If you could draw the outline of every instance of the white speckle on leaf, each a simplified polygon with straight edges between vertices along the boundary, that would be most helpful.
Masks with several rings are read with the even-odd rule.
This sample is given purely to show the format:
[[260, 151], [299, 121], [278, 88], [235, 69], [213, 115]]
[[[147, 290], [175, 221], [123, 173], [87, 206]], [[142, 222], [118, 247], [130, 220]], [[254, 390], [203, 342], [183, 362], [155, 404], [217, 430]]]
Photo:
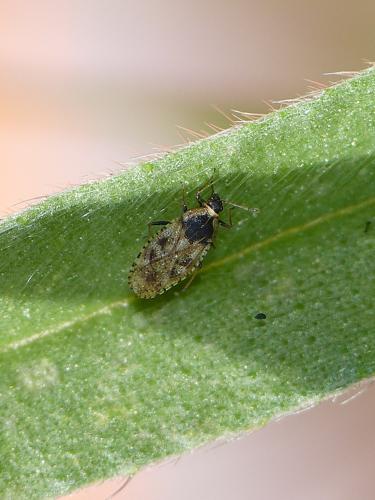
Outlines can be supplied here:
[[31, 319], [30, 310], [29, 308], [24, 308], [22, 312], [24, 317], [28, 318], [26, 319]]
[[28, 389], [33, 390], [39, 390], [55, 385], [59, 382], [58, 370], [57, 367], [46, 358], [44, 358], [39, 361], [31, 365], [24, 367], [20, 370], [20, 380], [23, 385]]
[[148, 322], [144, 314], [142, 313], [136, 313], [132, 315], [132, 320], [134, 328], [138, 330], [141, 330], [146, 328], [148, 324]]

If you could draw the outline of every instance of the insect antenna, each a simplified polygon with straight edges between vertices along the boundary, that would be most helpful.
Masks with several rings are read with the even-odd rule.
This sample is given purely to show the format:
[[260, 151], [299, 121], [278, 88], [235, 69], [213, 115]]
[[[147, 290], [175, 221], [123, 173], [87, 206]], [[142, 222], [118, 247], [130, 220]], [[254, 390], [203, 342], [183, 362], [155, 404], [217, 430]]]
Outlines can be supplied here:
[[259, 208], [252, 208], [234, 203], [230, 201], [222, 199], [222, 202], [229, 205], [234, 208], [238, 208], [251, 212], [255, 214], [259, 213]]
[[198, 189], [198, 192], [201, 193], [203, 192], [210, 187], [211, 187], [211, 194], [214, 194], [215, 190], [214, 189], [214, 179], [213, 176], [210, 180]]

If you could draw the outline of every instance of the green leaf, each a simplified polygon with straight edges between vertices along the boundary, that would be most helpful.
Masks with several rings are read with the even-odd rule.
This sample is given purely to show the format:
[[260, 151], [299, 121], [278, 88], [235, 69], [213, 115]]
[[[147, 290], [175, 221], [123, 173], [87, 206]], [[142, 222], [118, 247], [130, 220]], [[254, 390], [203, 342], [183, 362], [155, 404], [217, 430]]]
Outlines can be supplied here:
[[[79, 486], [120, 472], [133, 473], [144, 465], [191, 448], [214, 438], [264, 425], [269, 419], [319, 400], [375, 372], [374, 302], [375, 236], [374, 218], [375, 194], [375, 72], [371, 69], [310, 99], [274, 113], [255, 123], [246, 124], [104, 181], [92, 183], [53, 197], [0, 225], [1, 345], [0, 412], [1, 496], [7, 498], [38, 498], [65, 493]], [[208, 180], [214, 171], [218, 194], [229, 200], [261, 209], [256, 218], [241, 210], [233, 211], [234, 229], [219, 231], [215, 249], [210, 251], [196, 280], [185, 292], [179, 286], [153, 300], [138, 300], [127, 287], [127, 272], [146, 239], [149, 220], [174, 218], [180, 216], [182, 184], [192, 206], [197, 187]], [[257, 313], [266, 313], [267, 319], [256, 320]]]

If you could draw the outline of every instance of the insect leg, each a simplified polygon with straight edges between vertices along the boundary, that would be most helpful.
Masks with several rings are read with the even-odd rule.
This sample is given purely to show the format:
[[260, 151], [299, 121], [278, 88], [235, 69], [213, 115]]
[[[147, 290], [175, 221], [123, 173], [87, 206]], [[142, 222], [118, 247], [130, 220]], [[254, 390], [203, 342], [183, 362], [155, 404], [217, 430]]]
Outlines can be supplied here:
[[232, 210], [236, 207], [230, 207], [228, 211], [229, 223], [230, 226], [234, 225], [232, 223]]
[[196, 198], [198, 202], [199, 206], [203, 206], [204, 203], [205, 205], [205, 200], [202, 198], [201, 193], [199, 190], [196, 194]]
[[198, 202], [199, 206], [203, 206], [206, 203], [204, 199], [202, 198], [201, 193], [199, 190], [196, 194], [196, 198]]
[[[196, 260], [195, 258], [194, 264], [196, 267], [187, 283], [184, 286], [182, 290], [183, 291], [185, 291], [190, 285], [194, 279], [198, 272], [201, 268], [202, 267], [202, 263], [199, 259], [199, 256]], [[213, 245], [213, 241], [211, 244]]]
[[156, 225], [166, 225], [170, 223], [170, 221], [162, 220], [158, 221], [153, 221], [148, 223], [148, 234], [150, 238], [151, 236], [151, 226]]
[[195, 269], [187, 283], [185, 284], [182, 290], [183, 291], [184, 291], [190, 286], [196, 275], [199, 269]]
[[227, 223], [221, 220], [219, 220], [219, 224], [223, 227], [226, 227], [224, 228], [228, 229], [232, 228], [232, 224], [231, 223]]
[[220, 218], [219, 221], [218, 221], [221, 226], [226, 228], [229, 229], [233, 226], [232, 221], [232, 211], [234, 207], [231, 207], [228, 209], [229, 223], [223, 222]]
[[183, 291], [184, 291], [190, 286], [197, 274], [201, 267], [202, 267], [202, 263], [200, 261], [197, 265], [196, 269], [193, 272], [189, 280], [188, 281], [184, 286], [182, 290]]

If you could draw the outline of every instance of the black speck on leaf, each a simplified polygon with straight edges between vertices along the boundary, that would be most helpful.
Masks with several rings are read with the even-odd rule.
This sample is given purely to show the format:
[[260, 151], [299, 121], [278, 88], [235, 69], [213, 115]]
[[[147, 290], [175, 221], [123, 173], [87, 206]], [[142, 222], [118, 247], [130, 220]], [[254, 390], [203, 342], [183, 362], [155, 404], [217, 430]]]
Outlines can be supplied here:
[[258, 313], [255, 315], [255, 319], [261, 320], [266, 319], [267, 315], [266, 317], [266, 314], [262, 313]]

